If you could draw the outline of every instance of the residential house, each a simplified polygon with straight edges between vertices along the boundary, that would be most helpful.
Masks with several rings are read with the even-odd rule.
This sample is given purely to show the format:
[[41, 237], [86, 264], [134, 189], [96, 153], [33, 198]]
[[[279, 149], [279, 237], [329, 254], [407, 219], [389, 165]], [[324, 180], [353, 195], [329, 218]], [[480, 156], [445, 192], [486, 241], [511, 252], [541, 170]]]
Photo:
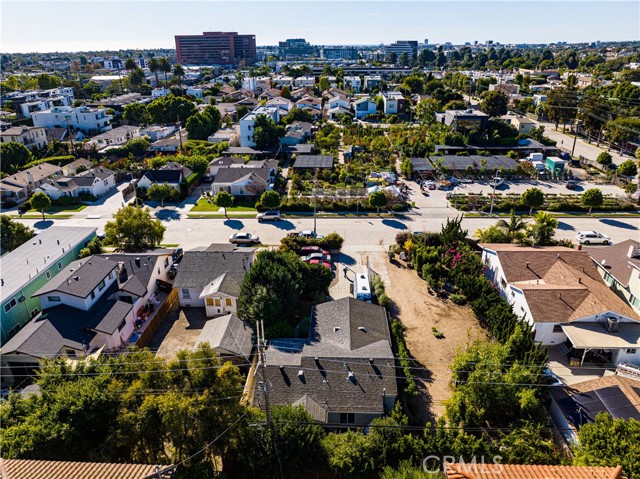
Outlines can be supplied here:
[[157, 87], [152, 90], [151, 93], [152, 98], [159, 98], [167, 96], [171, 93], [170, 89], [165, 88], [161, 87]]
[[245, 251], [217, 251], [213, 250], [197, 251], [186, 251], [178, 269], [173, 285], [178, 291], [180, 306], [184, 308], [189, 307], [204, 307], [207, 316], [211, 317], [237, 313], [237, 302], [240, 295], [241, 284], [254, 259], [255, 251], [252, 247]]
[[488, 115], [478, 110], [468, 109], [466, 110], [448, 110], [443, 113], [436, 113], [436, 120], [450, 127], [454, 132], [469, 132], [473, 130], [481, 131], [487, 127], [489, 119]]
[[182, 140], [179, 134], [170, 137], [155, 141], [149, 146], [149, 150], [154, 152], [175, 153], [182, 147]]
[[89, 194], [97, 198], [108, 192], [116, 187], [115, 177], [115, 173], [107, 168], [102, 166], [73, 175], [46, 180], [37, 190], [46, 193], [52, 200], [56, 200], [64, 196], [77, 198], [81, 194]]
[[309, 87], [311, 88], [315, 86], [315, 77], [311, 76], [303, 76], [295, 78], [293, 82], [295, 87], [299, 88], [304, 87]]
[[319, 169], [332, 169], [334, 160], [333, 156], [317, 155], [299, 155], [296, 160], [293, 166], [294, 172], [301, 173], [309, 171], [313, 172]]
[[93, 137], [89, 141], [89, 143], [95, 146], [99, 151], [109, 147], [115, 147], [123, 145], [132, 139], [140, 137], [140, 132], [141, 128], [138, 126], [124, 125]]
[[127, 343], [134, 331], [150, 319], [158, 303], [157, 280], [166, 281], [172, 263], [171, 250], [128, 254], [108, 254], [96, 255], [71, 262], [62, 272], [34, 293], [33, 297], [39, 297], [43, 312], [23, 327], [3, 347], [2, 364], [3, 380], [10, 383], [13, 377], [20, 377], [37, 367], [42, 359], [59, 357], [80, 358], [106, 350], [117, 350]]
[[358, 94], [361, 90], [362, 84], [361, 78], [358, 76], [343, 76], [343, 86], [345, 90], [349, 89], [354, 92]]
[[207, 321], [203, 327], [194, 347], [194, 350], [204, 343], [208, 343], [210, 347], [215, 350], [219, 358], [223, 361], [230, 361], [239, 366], [248, 366], [250, 363], [250, 359], [253, 347], [253, 331], [248, 322], [242, 320], [235, 315], [230, 313], [224, 316], [211, 319]]
[[640, 241], [629, 239], [605, 248], [583, 247], [589, 254], [605, 283], [634, 309], [636, 313], [640, 314]]
[[196, 97], [194, 98], [202, 99], [204, 90], [201, 88], [192, 87], [188, 87], [186, 90], [186, 95], [190, 95]]
[[313, 125], [311, 123], [298, 121], [287, 125], [286, 130], [285, 137], [281, 138], [280, 144], [285, 145], [295, 145], [307, 142], [310, 138], [312, 134], [313, 129]]
[[340, 107], [347, 109], [350, 107], [350, 103], [347, 97], [340, 95], [336, 95], [326, 99], [325, 108], [328, 110]]
[[177, 127], [173, 125], [150, 125], [139, 130], [139, 136], [148, 136], [152, 143], [169, 137], [173, 135], [177, 132]]
[[47, 90], [32, 90], [24, 92], [11, 92], [2, 98], [12, 101], [14, 110], [20, 115], [26, 118], [30, 118], [32, 113], [49, 109], [59, 106], [71, 106], [75, 100], [74, 92], [72, 87], [61, 87]]
[[147, 170], [143, 171], [140, 178], [137, 182], [137, 187], [141, 189], [147, 189], [154, 184], [167, 184], [178, 191], [181, 191], [181, 185], [192, 172], [190, 169], [174, 162], [170, 162], [159, 169], [153, 170]]
[[172, 479], [175, 469], [172, 465], [162, 465], [119, 463], [59, 461], [55, 461], [28, 459], [8, 459], [0, 458], [0, 479], [102, 479], [106, 478], [131, 479]]
[[321, 116], [322, 108], [322, 104], [321, 100], [315, 97], [311, 96], [306, 96], [299, 100], [295, 103], [296, 107], [302, 109], [312, 109], [317, 111]]
[[220, 157], [214, 159], [209, 163], [208, 174], [214, 177], [217, 175], [219, 169], [237, 165], [241, 166], [245, 164], [244, 158], [234, 157]]
[[362, 98], [352, 103], [353, 110], [356, 118], [363, 118], [367, 116], [376, 114], [377, 108], [376, 102], [368, 98]]
[[83, 170], [87, 170], [92, 167], [92, 163], [89, 159], [80, 158], [66, 165], [62, 166], [63, 175], [67, 176], [76, 174], [77, 170], [80, 168]]
[[294, 80], [293, 77], [287, 76], [276, 75], [271, 79], [271, 83], [274, 88], [282, 89], [282, 88], [286, 87], [290, 89], [292, 88]]
[[286, 98], [279, 97], [277, 98], [273, 98], [267, 101], [265, 105], [267, 107], [276, 107], [280, 109], [280, 115], [281, 117], [292, 111], [296, 106], [294, 102]]
[[343, 115], [347, 115], [351, 117], [353, 115], [352, 111], [348, 108], [341, 106], [335, 106], [337, 107], [330, 108], [326, 110], [326, 115], [328, 119], [333, 120], [339, 120]]
[[627, 479], [621, 466], [613, 467], [596, 466], [546, 465], [499, 464], [470, 461], [466, 463], [459, 463], [445, 462], [439, 466], [445, 469], [446, 479]]
[[280, 97], [280, 90], [273, 88], [272, 88], [265, 91], [259, 95], [259, 99], [262, 100], [269, 100], [271, 99]]
[[1, 345], [12, 337], [26, 324], [41, 311], [40, 300], [33, 294], [38, 290], [70, 263], [78, 258], [80, 250], [86, 247], [96, 233], [96, 227], [74, 227], [52, 226], [12, 251], [2, 256], [2, 268], [0, 284], [1, 320]]
[[408, 158], [412, 165], [415, 175], [423, 179], [428, 178], [433, 176], [435, 168], [429, 160], [428, 158]]
[[50, 128], [55, 127], [65, 128], [70, 127], [88, 133], [100, 133], [109, 131], [112, 127], [110, 122], [113, 117], [107, 114], [107, 110], [103, 108], [90, 108], [86, 106], [82, 106], [74, 108], [69, 106], [62, 106], [51, 109], [32, 113], [32, 118], [34, 126]]
[[305, 87], [301, 87], [295, 89], [290, 92], [291, 100], [295, 102], [296, 102], [301, 99], [308, 96], [313, 97], [314, 93], [312, 88]]
[[240, 146], [245, 147], [253, 147], [257, 145], [253, 140], [255, 120], [260, 115], [264, 115], [272, 119], [275, 123], [279, 122], [282, 116], [286, 115], [288, 110], [280, 108], [280, 104], [269, 106], [266, 105], [258, 107], [253, 111], [248, 113], [239, 121], [240, 127]]
[[41, 127], [15, 126], [17, 127], [12, 127], [0, 133], [0, 143], [15, 142], [22, 144], [31, 150], [35, 148], [38, 149], [46, 147], [48, 143], [46, 132], [46, 129]]
[[390, 114], [401, 115], [407, 113], [408, 109], [410, 105], [401, 93], [397, 91], [391, 91], [383, 94], [383, 98], [384, 110], [385, 115], [392, 115]]
[[501, 119], [515, 128], [518, 132], [518, 134], [526, 134], [530, 132], [532, 128], [536, 126], [534, 122], [525, 116], [513, 114], [509, 114], [501, 117]]
[[[372, 419], [382, 416], [393, 409], [397, 395], [396, 371], [389, 330], [387, 314], [383, 307], [349, 297], [317, 305], [312, 308], [309, 335], [306, 339], [271, 339], [266, 352], [266, 376], [270, 380], [270, 405], [286, 405], [303, 406], [316, 422], [329, 428], [349, 426], [360, 427], [368, 425]], [[264, 409], [265, 405], [261, 382], [256, 380], [254, 405]]]
[[19, 204], [28, 200], [31, 194], [47, 180], [56, 178], [61, 176], [63, 172], [61, 167], [45, 162], [5, 177], [0, 182], [0, 193], [3, 203], [14, 203]]
[[366, 75], [364, 78], [364, 86], [365, 90], [369, 90], [370, 91], [380, 87], [382, 83], [382, 77], [379, 75]]
[[211, 143], [220, 143], [225, 142], [229, 145], [239, 145], [240, 139], [240, 130], [238, 126], [234, 126], [227, 128], [223, 128], [217, 131], [213, 134], [208, 137], [207, 141]]
[[512, 83], [499, 83], [495, 84], [489, 84], [489, 91], [498, 91], [508, 96], [515, 95], [519, 95], [520, 91], [520, 85]]
[[482, 244], [482, 258], [488, 278], [511, 305], [516, 314], [532, 325], [536, 341], [546, 346], [560, 345], [559, 350], [567, 355], [570, 363], [580, 365], [592, 359], [605, 360], [615, 365], [623, 363], [640, 364], [640, 318], [631, 307], [606, 286], [587, 252], [559, 246], [537, 247], [525, 247], [509, 244]]
[[598, 413], [608, 414], [615, 419], [631, 419], [640, 420], [640, 379], [627, 377], [615, 374], [602, 377], [580, 382], [567, 386], [550, 388], [551, 403], [549, 408], [550, 414], [555, 424], [567, 443], [575, 446], [578, 442], [578, 431], [583, 425], [594, 423]]
[[258, 196], [264, 192], [272, 189], [277, 175], [278, 167], [277, 160], [265, 160], [255, 161], [250, 161], [245, 165], [235, 164], [228, 167], [220, 167], [212, 183], [212, 192], [214, 195], [221, 191], [226, 191], [230, 193], [234, 196]]

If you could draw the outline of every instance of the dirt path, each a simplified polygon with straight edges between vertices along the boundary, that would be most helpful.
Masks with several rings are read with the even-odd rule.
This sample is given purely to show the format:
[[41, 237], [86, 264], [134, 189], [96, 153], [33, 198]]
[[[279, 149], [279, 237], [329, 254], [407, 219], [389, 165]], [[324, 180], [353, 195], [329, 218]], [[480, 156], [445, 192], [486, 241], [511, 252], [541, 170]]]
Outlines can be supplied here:
[[[420, 401], [413, 401], [410, 405], [415, 420], [423, 422], [443, 415], [445, 410], [443, 403], [451, 395], [450, 382], [451, 376], [450, 365], [457, 350], [478, 339], [487, 339], [487, 334], [480, 326], [469, 306], [458, 306], [448, 301], [444, 302], [428, 293], [427, 284], [412, 270], [387, 262], [389, 281], [386, 286], [386, 292], [397, 308], [394, 314], [407, 328], [406, 335], [407, 345], [411, 353], [416, 360], [415, 364], [416, 368], [427, 368], [429, 371], [415, 370], [416, 376], [420, 377], [426, 389]], [[444, 335], [444, 339], [437, 339], [431, 331], [434, 326]]]

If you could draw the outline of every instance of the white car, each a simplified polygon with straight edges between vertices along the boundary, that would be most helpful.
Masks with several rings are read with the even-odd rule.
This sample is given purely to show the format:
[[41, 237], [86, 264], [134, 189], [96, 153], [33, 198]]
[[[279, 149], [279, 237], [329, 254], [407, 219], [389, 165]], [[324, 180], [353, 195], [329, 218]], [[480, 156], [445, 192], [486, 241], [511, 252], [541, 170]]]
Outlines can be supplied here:
[[489, 182], [489, 186], [494, 187], [498, 187], [504, 184], [504, 179], [499, 177], [495, 177], [497, 178], [492, 179], [490, 183]]
[[257, 218], [259, 222], [272, 220], [273, 221], [279, 221], [283, 219], [279, 210], [269, 210], [264, 212], [257, 214]]
[[250, 244], [259, 243], [260, 241], [259, 237], [250, 233], [234, 233], [229, 238], [229, 242], [233, 244]]
[[312, 230], [303, 230], [305, 231], [301, 231], [299, 235], [306, 238], [311, 239], [315, 238], [316, 239], [323, 239], [325, 235], [317, 234]]
[[586, 244], [584, 245], [597, 244], [610, 245], [611, 241], [610, 237], [604, 234], [593, 231], [582, 231], [577, 233], [576, 239], [579, 244]]

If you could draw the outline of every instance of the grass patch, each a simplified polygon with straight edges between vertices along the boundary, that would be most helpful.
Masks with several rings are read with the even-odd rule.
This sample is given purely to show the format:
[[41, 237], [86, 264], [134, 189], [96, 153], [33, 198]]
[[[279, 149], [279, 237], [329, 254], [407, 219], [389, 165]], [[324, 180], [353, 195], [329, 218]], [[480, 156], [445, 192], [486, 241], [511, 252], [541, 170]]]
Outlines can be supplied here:
[[158, 246], [165, 248], [175, 248], [179, 246], [179, 244], [167, 243], [169, 244], [161, 244]]
[[[52, 215], [60, 213], [75, 213], [81, 211], [88, 206], [85, 204], [75, 204], [77, 205], [59, 206], [53, 205], [47, 210], [45, 212], [46, 215]], [[26, 211], [25, 215], [30, 214], [41, 214], [39, 210], [31, 209]]]
[[[18, 219], [42, 219], [42, 215], [39, 213], [35, 214], [23, 214], [22, 216], [16, 215], [10, 215], [11, 218]], [[45, 219], [67, 219], [71, 218], [74, 214], [45, 214]]]
[[[212, 198], [204, 197], [199, 199], [197, 203], [192, 207], [190, 211], [195, 212], [218, 212], [223, 215], [223, 210], [214, 204]], [[256, 212], [255, 205], [255, 200], [240, 199], [236, 198], [232, 207], [227, 208], [229, 212]]]

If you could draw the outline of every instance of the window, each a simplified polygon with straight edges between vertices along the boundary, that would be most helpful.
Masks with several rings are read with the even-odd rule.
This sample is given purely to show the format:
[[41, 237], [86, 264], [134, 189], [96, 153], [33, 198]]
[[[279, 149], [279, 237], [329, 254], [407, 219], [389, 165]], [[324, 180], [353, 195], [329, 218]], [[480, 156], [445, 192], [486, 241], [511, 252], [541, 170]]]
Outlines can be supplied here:
[[190, 290], [187, 288], [182, 288], [181, 290], [183, 299], [190, 299]]
[[59, 296], [47, 296], [47, 300], [51, 302], [61, 302], [61, 297]]
[[37, 307], [31, 311], [30, 313], [30, 317], [31, 319], [35, 318], [38, 314], [39, 310]]
[[506, 288], [507, 286], [507, 284], [504, 278], [501, 278], [500, 280], [500, 284], [502, 288]]
[[225, 302], [226, 306], [232, 306], [232, 302], [231, 298], [226, 298]]
[[214, 302], [213, 303], [213, 298], [206, 298], [206, 305], [209, 306], [213, 306]]
[[633, 348], [634, 349], [626, 349], [625, 352], [627, 354], [635, 354], [637, 353], [637, 349]]
[[558, 324], [557, 324], [553, 326], [553, 333], [562, 333], [563, 331], [562, 326]]
[[353, 413], [340, 413], [340, 424], [354, 424], [355, 422], [355, 414]]
[[61, 270], [62, 268], [62, 263], [59, 261], [57, 264], [58, 269]]
[[4, 309], [5, 313], [8, 313], [12, 308], [16, 306], [17, 303], [15, 298], [13, 298], [13, 299], [4, 305]]
[[90, 296], [91, 300], [95, 299], [95, 292], [93, 291], [91, 291]]
[[102, 279], [98, 285], [98, 291], [102, 291], [105, 287], [105, 281], [103, 280]]
[[108, 180], [104, 180], [104, 185], [107, 186], [108, 186]]
[[165, 268], [169, 266], [169, 260], [167, 256], [164, 261], [164, 264]]
[[123, 327], [124, 328], [126, 324], [126, 319], [123, 319], [119, 325], [118, 327], [118, 331], [122, 331]]
[[50, 271], [46, 271], [46, 273], [45, 274], [47, 279], [50, 279], [51, 278], [51, 274]]
[[220, 299], [216, 298], [215, 301], [215, 306], [221, 306], [221, 303]]
[[76, 351], [72, 349], [66, 349], [65, 351], [65, 355], [68, 357], [75, 357], [76, 355]]

